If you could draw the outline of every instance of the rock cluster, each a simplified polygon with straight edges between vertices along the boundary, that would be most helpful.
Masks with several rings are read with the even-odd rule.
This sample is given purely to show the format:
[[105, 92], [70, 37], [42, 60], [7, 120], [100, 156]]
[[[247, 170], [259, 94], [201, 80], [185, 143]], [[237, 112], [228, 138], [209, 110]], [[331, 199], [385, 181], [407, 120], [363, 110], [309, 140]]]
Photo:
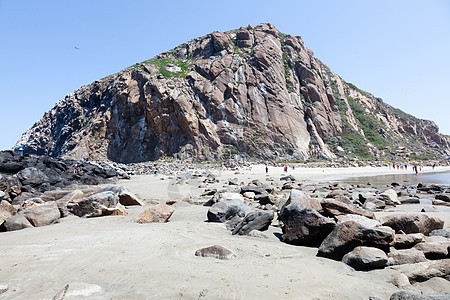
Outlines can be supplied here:
[[[254, 179], [248, 183], [242, 182], [239, 186], [228, 184], [222, 190], [206, 188], [203, 196], [205, 205], [210, 205], [207, 215], [208, 221], [225, 223], [226, 227], [234, 234], [259, 237], [257, 233], [268, 229], [271, 225], [281, 227], [280, 241], [294, 245], [318, 247], [317, 256], [342, 261], [356, 270], [365, 271], [392, 266], [397, 267], [413, 265], [424, 263], [424, 268], [428, 268], [423, 276], [416, 272], [407, 273], [407, 284], [435, 277], [450, 277], [450, 268], [444, 266], [448, 263], [450, 243], [446, 237], [448, 232], [444, 228], [444, 220], [423, 213], [391, 214], [376, 220], [374, 212], [398, 205], [406, 205], [401, 200], [407, 197], [421, 199], [428, 196], [418, 189], [416, 195], [410, 192], [414, 187], [395, 185], [382, 188], [376, 188], [370, 185], [352, 185], [340, 183], [309, 184], [297, 182], [293, 176], [284, 177], [278, 181], [268, 177], [267, 184]], [[376, 207], [366, 208], [367, 201], [378, 203]], [[268, 199], [261, 202], [261, 198]], [[444, 191], [439, 192], [445, 195]]]
[[[118, 186], [96, 187], [101, 183], [110, 183], [119, 178], [129, 178], [123, 170], [115, 168], [106, 163], [98, 164], [93, 162], [57, 159], [44, 156], [25, 155], [21, 156], [9, 151], [2, 151], [0, 155], [0, 231], [10, 231], [33, 227], [47, 226], [58, 222], [60, 218], [70, 215], [75, 215], [81, 217], [95, 217], [109, 215], [127, 215], [125, 206], [142, 204], [137, 197], [123, 187]], [[74, 164], [77, 164], [78, 168], [74, 173]]]

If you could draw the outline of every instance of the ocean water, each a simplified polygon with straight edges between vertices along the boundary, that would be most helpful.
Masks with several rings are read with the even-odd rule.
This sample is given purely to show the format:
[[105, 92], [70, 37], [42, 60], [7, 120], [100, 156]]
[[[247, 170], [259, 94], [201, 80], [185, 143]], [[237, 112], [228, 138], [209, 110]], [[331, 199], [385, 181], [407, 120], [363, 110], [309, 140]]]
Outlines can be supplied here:
[[365, 184], [370, 183], [375, 186], [388, 185], [394, 182], [404, 185], [416, 185], [419, 183], [450, 185], [450, 172], [437, 172], [435, 173], [412, 174], [397, 174], [383, 175], [363, 177], [354, 177], [343, 180], [345, 182], [352, 184]]

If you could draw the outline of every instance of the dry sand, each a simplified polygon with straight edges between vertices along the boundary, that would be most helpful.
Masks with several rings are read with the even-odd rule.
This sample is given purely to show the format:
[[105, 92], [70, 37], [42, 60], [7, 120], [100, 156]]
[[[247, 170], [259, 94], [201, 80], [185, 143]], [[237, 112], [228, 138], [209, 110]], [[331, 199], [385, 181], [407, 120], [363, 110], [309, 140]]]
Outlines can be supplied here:
[[[131, 220], [154, 201], [197, 196], [203, 190], [197, 188], [198, 182], [181, 185], [174, 184], [176, 179], [165, 176], [134, 176], [131, 180], [119, 182], [143, 198], [146, 205], [142, 207], [129, 207], [129, 216], [120, 216], [85, 219], [69, 217], [54, 225], [0, 234], [0, 284], [7, 284], [9, 289], [0, 299], [50, 299], [68, 283], [79, 282], [99, 285], [104, 292], [88, 299], [350, 299], [367, 299], [373, 295], [387, 300], [391, 294], [399, 289], [390, 282], [392, 275], [398, 272], [389, 268], [368, 272], [357, 272], [340, 262], [316, 257], [317, 248], [292, 246], [280, 242], [276, 235], [282, 231], [274, 226], [264, 233], [268, 239], [230, 235], [223, 224], [205, 222], [207, 207], [180, 202], [168, 223], [137, 224]], [[315, 181], [331, 181], [348, 177], [393, 173], [387, 168], [367, 168], [318, 169], [298, 169], [288, 171], [299, 179]], [[197, 249], [215, 244], [225, 246], [238, 256], [235, 260], [223, 261], [212, 258], [200, 258], [193, 255]], [[233, 171], [224, 171], [217, 175], [223, 180], [236, 177], [241, 181], [259, 178], [263, 181], [266, 177], [264, 166], [260, 165], [248, 169], [240, 170], [238, 175]], [[432, 291], [450, 291], [449, 281], [434, 280], [414, 286], [417, 290]], [[450, 213], [432, 213], [446, 220], [445, 228], [450, 229]], [[281, 168], [270, 168], [269, 175], [276, 178], [283, 174]], [[420, 205], [402, 205], [409, 210], [420, 211]], [[440, 167], [440, 171], [448, 170]]]

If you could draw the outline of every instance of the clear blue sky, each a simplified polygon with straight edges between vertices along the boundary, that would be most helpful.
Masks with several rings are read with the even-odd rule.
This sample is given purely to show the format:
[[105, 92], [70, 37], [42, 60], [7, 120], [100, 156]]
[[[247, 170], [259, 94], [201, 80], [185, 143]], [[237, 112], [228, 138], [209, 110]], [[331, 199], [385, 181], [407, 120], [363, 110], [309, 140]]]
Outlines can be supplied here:
[[245, 25], [271, 21], [281, 32], [302, 36], [306, 45], [314, 51], [316, 56], [347, 81], [383, 99], [388, 103], [418, 117], [435, 120], [442, 132], [450, 135], [450, 1], [336, 1], [232, 1], [84, 1], [38, 1], [0, 0], [0, 149], [10, 149], [24, 132], [60, 99], [82, 86], [163, 52], [191, 39], [213, 32], [235, 29]]

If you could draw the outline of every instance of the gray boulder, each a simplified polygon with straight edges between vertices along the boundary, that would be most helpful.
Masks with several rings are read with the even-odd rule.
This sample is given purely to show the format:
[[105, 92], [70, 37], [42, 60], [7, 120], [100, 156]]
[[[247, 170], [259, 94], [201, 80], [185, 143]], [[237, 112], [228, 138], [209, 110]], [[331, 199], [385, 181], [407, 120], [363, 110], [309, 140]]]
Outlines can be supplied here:
[[206, 257], [211, 257], [223, 260], [228, 260], [236, 258], [236, 256], [233, 252], [226, 248], [222, 246], [216, 245], [215, 245], [208, 247], [199, 249], [195, 252], [195, 256]]
[[446, 229], [439, 229], [435, 230], [432, 230], [434, 231], [430, 232], [429, 236], [442, 236], [450, 239], [450, 231], [449, 231]]
[[411, 213], [407, 214], [399, 214], [386, 216], [380, 219], [384, 226], [389, 226], [397, 232], [402, 231], [405, 233], [422, 233], [428, 235], [432, 231], [438, 229], [442, 229], [444, 225], [444, 221], [436, 217], [431, 217], [425, 214], [417, 213]]
[[257, 230], [262, 231], [267, 230], [272, 221], [274, 217], [274, 213], [273, 210], [259, 210], [251, 212], [245, 216], [243, 220], [236, 226], [232, 233], [234, 236], [235, 234], [242, 235], [246, 235], [253, 230]]
[[115, 192], [109, 191], [98, 193], [83, 199], [75, 199], [68, 203], [67, 206], [69, 212], [80, 217], [95, 217], [105, 215], [110, 215], [111, 213], [110, 209], [116, 207], [119, 202], [119, 198]]
[[411, 234], [396, 234], [395, 237], [393, 244], [394, 248], [399, 249], [407, 249], [412, 247], [417, 244], [425, 241], [425, 236], [421, 233], [415, 233]]
[[378, 195], [379, 199], [384, 201], [386, 204], [387, 205], [400, 205], [401, 203], [399, 200], [398, 196], [396, 191], [392, 189], [389, 189]]
[[357, 247], [343, 257], [342, 261], [356, 270], [361, 271], [365, 271], [382, 268], [386, 266], [387, 261], [387, 257], [384, 251], [377, 248], [369, 247]]
[[413, 264], [421, 262], [425, 262], [427, 260], [424, 254], [420, 251], [416, 249], [412, 248], [413, 249], [404, 249], [400, 250], [392, 249], [391, 250], [388, 255], [389, 258], [392, 259], [392, 264], [395, 265], [409, 264]]
[[354, 221], [368, 228], [378, 227], [382, 225], [381, 224], [378, 220], [371, 219], [360, 215], [352, 214], [342, 215], [338, 220], [338, 224], [343, 223], [349, 221]]
[[33, 227], [33, 226], [28, 220], [23, 213], [24, 212], [20, 212], [9, 218], [4, 222], [4, 227], [5, 227], [7, 231], [12, 231], [24, 229]]
[[28, 208], [23, 211], [23, 213], [28, 220], [34, 227], [38, 227], [50, 225], [58, 222], [60, 218], [60, 212], [56, 203], [52, 201], [51, 203], [47, 203], [40, 205]]
[[347, 214], [352, 214], [361, 215], [371, 219], [375, 219], [375, 215], [372, 212], [347, 204], [337, 200], [331, 199], [325, 199], [321, 202], [322, 208], [323, 206], [324, 214], [327, 216], [338, 218], [340, 216]]
[[319, 248], [317, 256], [320, 256], [330, 258], [336, 260], [341, 260], [343, 256], [358, 246], [365, 246], [379, 248], [386, 252], [389, 252], [389, 244], [393, 241], [394, 237], [391, 232], [374, 228], [367, 228], [353, 221], [349, 221], [337, 225], [335, 229], [324, 239]]
[[406, 275], [411, 283], [427, 281], [428, 280], [435, 277], [449, 278], [450, 274], [450, 259], [443, 259], [441, 260], [437, 260], [421, 262], [413, 264], [408, 264], [396, 266], [392, 266], [392, 268]]
[[450, 246], [450, 242], [426, 242], [424, 243], [419, 243], [414, 246], [414, 249], [416, 249], [424, 253], [424, 254], [427, 259], [434, 260], [443, 259], [447, 257], [448, 257], [448, 247]]
[[395, 293], [391, 295], [390, 300], [446, 300], [450, 299], [450, 292], [434, 293], [428, 293], [413, 291], [401, 291]]
[[283, 223], [282, 228], [283, 234], [281, 237], [281, 241], [287, 243], [297, 245], [318, 246], [333, 229], [336, 225], [333, 219], [327, 218], [323, 216], [313, 209], [302, 206], [296, 203], [291, 203], [283, 209], [278, 219]]
[[47, 175], [40, 170], [34, 167], [30, 167], [22, 170], [18, 173], [17, 172], [17, 176], [23, 185], [29, 185], [34, 187], [39, 185], [45, 182], [48, 182], [49, 179], [48, 179]]
[[125, 206], [130, 206], [137, 205], [141, 206], [143, 205], [141, 201], [130, 191], [126, 188], [122, 186], [114, 185], [110, 185], [103, 189], [98, 192], [110, 191], [114, 192], [119, 198], [119, 203]]
[[384, 209], [386, 207], [386, 203], [382, 200], [380, 200], [374, 197], [370, 197], [366, 199], [363, 205], [363, 209], [365, 209], [371, 211], [375, 211], [380, 209]]
[[0, 200], [1, 202], [4, 198], [6, 194], [2, 191], [0, 189]]
[[245, 208], [244, 204], [242, 200], [234, 199], [229, 199], [218, 202], [211, 206], [207, 213], [207, 217], [209, 222], [220, 222], [222, 223], [236, 216], [243, 217], [245, 216]]
[[302, 206], [313, 209], [317, 211], [322, 211], [322, 206], [319, 199], [310, 197], [304, 192], [296, 189], [292, 189], [290, 192], [289, 198], [287, 200], [282, 206], [280, 211], [282, 212], [285, 207], [292, 203], [295, 203]]

